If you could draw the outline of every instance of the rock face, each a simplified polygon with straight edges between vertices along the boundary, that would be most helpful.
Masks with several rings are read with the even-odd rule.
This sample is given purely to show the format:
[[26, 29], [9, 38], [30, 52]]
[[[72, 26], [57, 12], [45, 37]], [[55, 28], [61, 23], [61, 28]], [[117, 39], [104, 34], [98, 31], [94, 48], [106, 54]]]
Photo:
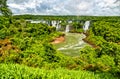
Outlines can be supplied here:
[[57, 44], [63, 42], [65, 40], [64, 36], [61, 36], [57, 38], [51, 43], [53, 44]]

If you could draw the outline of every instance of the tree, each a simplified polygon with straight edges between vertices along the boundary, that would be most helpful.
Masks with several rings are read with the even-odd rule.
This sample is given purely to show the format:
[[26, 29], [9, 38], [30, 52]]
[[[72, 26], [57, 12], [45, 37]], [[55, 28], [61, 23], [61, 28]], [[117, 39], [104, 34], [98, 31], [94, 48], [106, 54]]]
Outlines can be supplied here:
[[7, 17], [12, 15], [12, 13], [10, 9], [8, 8], [7, 4], [7, 0], [0, 0], [0, 13], [5, 16]]

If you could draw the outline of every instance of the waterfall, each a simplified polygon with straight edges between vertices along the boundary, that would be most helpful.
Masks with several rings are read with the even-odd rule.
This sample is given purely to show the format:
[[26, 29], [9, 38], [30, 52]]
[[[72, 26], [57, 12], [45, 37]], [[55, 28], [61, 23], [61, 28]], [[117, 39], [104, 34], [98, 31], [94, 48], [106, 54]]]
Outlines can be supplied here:
[[54, 27], [55, 27], [57, 31], [59, 28], [57, 22]]
[[83, 27], [84, 32], [85, 32], [89, 29], [90, 23], [90, 21], [86, 21]]
[[60, 25], [61, 21], [57, 21], [53, 20], [52, 22], [51, 20], [51, 26], [55, 27], [58, 32], [61, 28], [61, 23]]
[[55, 27], [56, 27], [56, 21], [52, 21], [52, 26]]
[[65, 32], [69, 32], [70, 31], [69, 26], [70, 25], [66, 25], [66, 27]]
[[61, 27], [61, 25], [59, 24], [56, 25], [56, 30], [59, 31]]

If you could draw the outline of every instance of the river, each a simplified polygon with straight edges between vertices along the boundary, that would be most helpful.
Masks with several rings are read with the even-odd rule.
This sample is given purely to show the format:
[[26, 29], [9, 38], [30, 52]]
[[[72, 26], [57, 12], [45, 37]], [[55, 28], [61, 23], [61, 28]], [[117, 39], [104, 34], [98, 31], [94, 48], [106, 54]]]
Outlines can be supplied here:
[[74, 33], [65, 33], [65, 41], [61, 43], [55, 44], [55, 47], [58, 48], [56, 49], [60, 51], [66, 55], [73, 56], [78, 56], [79, 54], [80, 49], [86, 46], [87, 45], [89, 44], [85, 43], [82, 39], [86, 37], [84, 34]]

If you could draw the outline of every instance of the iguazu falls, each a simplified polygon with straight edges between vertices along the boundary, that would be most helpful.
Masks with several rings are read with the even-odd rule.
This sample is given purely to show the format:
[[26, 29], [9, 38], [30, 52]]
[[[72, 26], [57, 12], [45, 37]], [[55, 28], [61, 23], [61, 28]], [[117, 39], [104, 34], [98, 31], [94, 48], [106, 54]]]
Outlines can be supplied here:
[[59, 0], [0, 0], [0, 79], [120, 79], [120, 0], [63, 0], [65, 1]]

